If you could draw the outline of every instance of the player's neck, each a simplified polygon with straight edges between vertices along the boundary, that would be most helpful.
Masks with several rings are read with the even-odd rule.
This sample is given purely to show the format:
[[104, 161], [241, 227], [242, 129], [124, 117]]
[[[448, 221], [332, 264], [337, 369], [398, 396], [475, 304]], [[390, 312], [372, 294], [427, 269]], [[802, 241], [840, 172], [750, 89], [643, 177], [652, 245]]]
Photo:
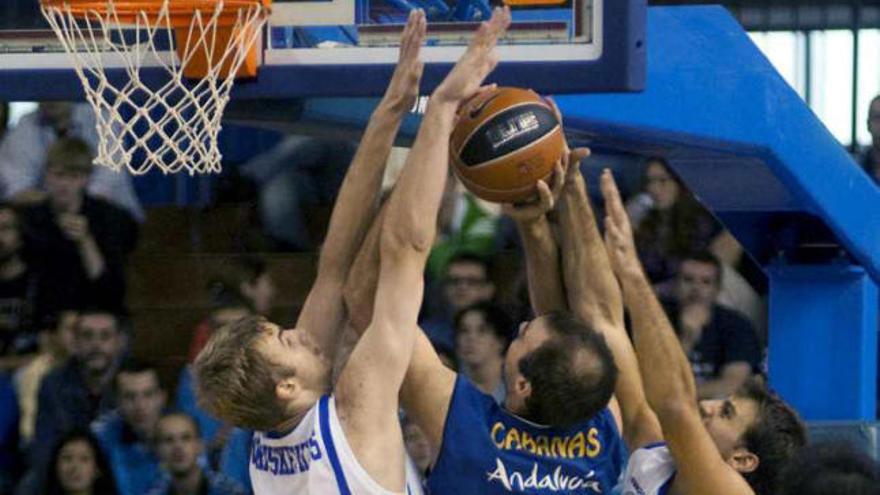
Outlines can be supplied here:
[[475, 364], [466, 364], [465, 367], [466, 374], [477, 387], [484, 392], [491, 394], [497, 389], [502, 380], [502, 373], [501, 358], [482, 362]]
[[277, 425], [272, 431], [276, 433], [290, 432], [296, 428], [302, 421], [308, 411], [302, 411], [294, 414], [290, 417]]

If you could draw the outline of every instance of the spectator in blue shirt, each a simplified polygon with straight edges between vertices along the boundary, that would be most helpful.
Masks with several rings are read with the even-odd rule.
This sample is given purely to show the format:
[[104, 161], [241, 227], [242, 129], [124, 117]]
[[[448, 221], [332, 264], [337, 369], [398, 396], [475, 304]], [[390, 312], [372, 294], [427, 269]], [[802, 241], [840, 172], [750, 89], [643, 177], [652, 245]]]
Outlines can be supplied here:
[[154, 495], [243, 495], [248, 492], [236, 482], [222, 474], [205, 469], [200, 466], [199, 459], [204, 450], [198, 426], [192, 417], [184, 413], [173, 413], [163, 416], [158, 425], [156, 435], [157, 451], [165, 473], [149, 493]]
[[160, 475], [159, 460], [154, 450], [154, 444], [156, 428], [167, 400], [167, 392], [161, 387], [157, 371], [152, 365], [130, 359], [121, 365], [116, 375], [115, 381], [118, 406], [117, 410], [107, 413], [93, 423], [92, 428], [110, 462], [121, 495], [141, 495], [147, 492]]

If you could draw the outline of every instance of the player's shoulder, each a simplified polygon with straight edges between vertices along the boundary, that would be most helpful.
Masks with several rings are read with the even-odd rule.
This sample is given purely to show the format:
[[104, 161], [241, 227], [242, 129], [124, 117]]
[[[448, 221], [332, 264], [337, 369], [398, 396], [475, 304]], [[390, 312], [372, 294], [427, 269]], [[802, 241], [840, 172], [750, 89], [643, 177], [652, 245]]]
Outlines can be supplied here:
[[480, 415], [491, 415], [504, 413], [506, 411], [501, 407], [493, 396], [482, 391], [473, 384], [469, 378], [460, 373], [456, 377], [455, 382], [450, 400], [450, 407], [449, 414], [465, 414], [466, 416], [475, 418]]

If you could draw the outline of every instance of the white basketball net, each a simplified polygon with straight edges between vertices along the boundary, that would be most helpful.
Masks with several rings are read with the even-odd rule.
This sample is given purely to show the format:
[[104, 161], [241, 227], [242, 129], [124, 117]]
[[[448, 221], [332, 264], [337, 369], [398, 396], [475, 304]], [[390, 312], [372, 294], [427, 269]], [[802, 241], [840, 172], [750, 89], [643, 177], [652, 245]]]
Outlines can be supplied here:
[[[218, 137], [223, 113], [233, 86], [235, 75], [257, 40], [267, 19], [267, 9], [260, 4], [240, 8], [234, 25], [220, 24], [223, 1], [218, 1], [212, 12], [194, 11], [190, 25], [179, 29], [187, 30], [186, 45], [177, 57], [173, 48], [174, 30], [168, 0], [163, 0], [159, 14], [140, 12], [134, 24], [123, 25], [113, 2], [108, 0], [104, 12], [91, 11], [85, 16], [75, 16], [66, 2], [62, 8], [42, 6], [42, 12], [68, 53], [96, 116], [99, 144], [95, 163], [118, 171], [125, 167], [133, 174], [143, 174], [155, 167], [168, 174], [186, 170], [190, 175], [221, 172], [221, 157], [218, 147]], [[210, 63], [206, 76], [196, 81], [185, 79], [183, 70], [196, 54], [204, 55]], [[150, 77], [151, 87], [142, 79], [144, 67], [154, 67], [163, 72], [161, 79]], [[225, 45], [216, 38], [218, 28], [230, 27], [233, 34]], [[108, 79], [107, 68], [122, 69], [124, 74], [117, 73]]]

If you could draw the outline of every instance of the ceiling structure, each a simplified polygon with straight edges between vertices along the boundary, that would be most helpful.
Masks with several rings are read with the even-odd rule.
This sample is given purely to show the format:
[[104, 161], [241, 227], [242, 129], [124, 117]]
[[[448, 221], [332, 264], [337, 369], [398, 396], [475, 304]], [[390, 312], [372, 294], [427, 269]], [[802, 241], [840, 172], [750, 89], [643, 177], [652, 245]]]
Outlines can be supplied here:
[[674, 5], [721, 4], [733, 12], [745, 29], [759, 31], [786, 30], [840, 29], [871, 28], [880, 28], [880, 0], [720, 0], [715, 2], [703, 0], [649, 0], [649, 5]]

